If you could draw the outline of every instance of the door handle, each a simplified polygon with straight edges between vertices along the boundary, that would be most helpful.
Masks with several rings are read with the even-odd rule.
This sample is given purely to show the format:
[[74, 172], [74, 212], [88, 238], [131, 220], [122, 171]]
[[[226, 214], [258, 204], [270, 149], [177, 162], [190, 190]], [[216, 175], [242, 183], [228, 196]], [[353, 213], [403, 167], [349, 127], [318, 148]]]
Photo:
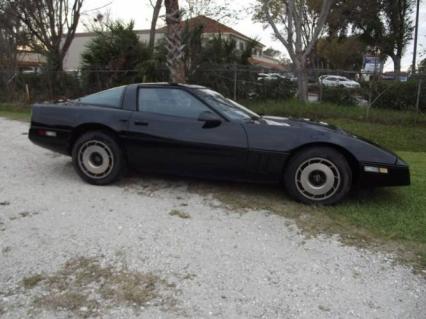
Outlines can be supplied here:
[[136, 121], [133, 123], [137, 126], [148, 126], [149, 124], [148, 122], [142, 121]]

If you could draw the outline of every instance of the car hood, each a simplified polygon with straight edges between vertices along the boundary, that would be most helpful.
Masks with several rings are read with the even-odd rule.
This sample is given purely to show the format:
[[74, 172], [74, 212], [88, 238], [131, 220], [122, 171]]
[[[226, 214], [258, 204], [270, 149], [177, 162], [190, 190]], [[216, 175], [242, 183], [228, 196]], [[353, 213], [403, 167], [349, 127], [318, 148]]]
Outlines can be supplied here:
[[264, 124], [268, 125], [277, 126], [281, 126], [298, 128], [309, 129], [314, 131], [329, 132], [338, 133], [348, 135], [352, 135], [337, 127], [325, 122], [319, 121], [314, 121], [310, 119], [304, 118], [306, 119], [299, 119], [287, 117], [263, 116]]
[[290, 127], [300, 129], [304, 131], [309, 131], [312, 133], [311, 136], [332, 135], [337, 135], [354, 141], [358, 140], [362, 143], [367, 144], [373, 147], [381, 150], [391, 155], [398, 160], [398, 156], [393, 152], [369, 140], [359, 136], [353, 134], [345, 130], [325, 122], [319, 121], [314, 121], [306, 118], [304, 119], [299, 119], [282, 117], [270, 116], [264, 116], [262, 117], [264, 125], [273, 126], [280, 126], [290, 128]]

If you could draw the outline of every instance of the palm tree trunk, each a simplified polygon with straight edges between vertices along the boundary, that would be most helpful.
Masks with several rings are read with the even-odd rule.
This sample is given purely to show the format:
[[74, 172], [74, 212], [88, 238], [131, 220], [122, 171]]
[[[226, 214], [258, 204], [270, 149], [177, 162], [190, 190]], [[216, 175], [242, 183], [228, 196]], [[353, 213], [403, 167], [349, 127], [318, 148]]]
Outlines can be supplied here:
[[156, 28], [157, 22], [161, 8], [162, 4], [162, 0], [156, 0], [155, 6], [154, 6], [153, 10], [153, 14], [151, 22], [150, 34], [149, 41], [149, 49], [150, 49], [152, 53], [154, 51], [156, 32]]
[[183, 60], [183, 47], [181, 37], [181, 13], [179, 7], [178, 0], [165, 0], [166, 13], [167, 33], [167, 48], [168, 52], [167, 59], [167, 63], [170, 73], [170, 81], [174, 83], [185, 83], [186, 81], [185, 70]]

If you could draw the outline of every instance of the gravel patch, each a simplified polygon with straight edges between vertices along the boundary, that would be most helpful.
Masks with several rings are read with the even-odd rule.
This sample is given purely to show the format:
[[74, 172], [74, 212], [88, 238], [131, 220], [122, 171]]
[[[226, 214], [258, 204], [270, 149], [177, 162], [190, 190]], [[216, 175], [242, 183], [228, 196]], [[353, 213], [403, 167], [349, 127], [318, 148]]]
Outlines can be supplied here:
[[69, 158], [57, 155], [31, 144], [26, 135], [28, 124], [0, 119], [0, 318], [60, 318], [79, 317], [126, 318], [419, 318], [426, 318], [426, 281], [406, 266], [396, 264], [392, 256], [345, 245], [336, 237], [320, 236], [307, 239], [291, 220], [263, 211], [253, 211], [243, 214], [233, 212], [208, 195], [189, 192], [187, 182], [156, 178], [130, 177], [115, 185], [100, 188], [82, 182], [74, 172]]

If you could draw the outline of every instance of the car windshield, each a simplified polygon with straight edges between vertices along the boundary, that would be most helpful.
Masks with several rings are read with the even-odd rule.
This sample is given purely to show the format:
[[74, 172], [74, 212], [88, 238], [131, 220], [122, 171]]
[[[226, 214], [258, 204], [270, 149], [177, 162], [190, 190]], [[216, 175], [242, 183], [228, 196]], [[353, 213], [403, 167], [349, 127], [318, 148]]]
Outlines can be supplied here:
[[223, 114], [227, 117], [234, 120], [255, 120], [260, 118], [259, 115], [251, 111], [245, 107], [234, 101], [225, 97], [219, 93], [209, 89], [201, 89], [199, 91], [203, 97], [210, 105]]

